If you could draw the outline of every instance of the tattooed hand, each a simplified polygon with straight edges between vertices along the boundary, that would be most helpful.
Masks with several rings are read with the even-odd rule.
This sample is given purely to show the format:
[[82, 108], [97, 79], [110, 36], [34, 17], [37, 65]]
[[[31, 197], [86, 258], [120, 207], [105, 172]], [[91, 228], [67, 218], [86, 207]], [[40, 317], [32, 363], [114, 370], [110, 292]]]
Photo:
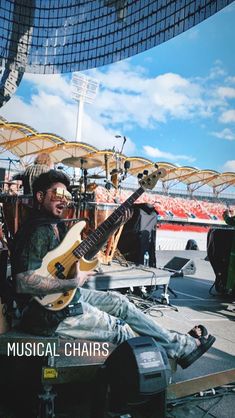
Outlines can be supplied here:
[[80, 265], [78, 261], [76, 264], [76, 275], [74, 279], [75, 281], [76, 279], [77, 287], [82, 287], [83, 285], [89, 278], [90, 277], [94, 276], [95, 272], [91, 271], [81, 271], [80, 269]]

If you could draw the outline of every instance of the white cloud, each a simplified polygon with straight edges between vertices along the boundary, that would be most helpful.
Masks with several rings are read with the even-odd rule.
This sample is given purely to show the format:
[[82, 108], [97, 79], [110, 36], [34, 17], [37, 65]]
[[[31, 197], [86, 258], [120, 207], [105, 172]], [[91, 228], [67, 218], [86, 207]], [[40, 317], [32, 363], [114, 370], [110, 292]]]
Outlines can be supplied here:
[[219, 78], [224, 77], [226, 76], [226, 72], [223, 67], [223, 64], [221, 60], [216, 60], [213, 66], [210, 71], [208, 78], [208, 79], [213, 80], [215, 80]]
[[90, 72], [94, 78], [101, 79], [102, 85], [96, 103], [96, 111], [103, 123], [108, 125], [113, 124], [114, 126], [120, 123], [127, 125], [128, 129], [136, 125], [146, 128], [154, 128], [159, 123], [165, 123], [169, 118], [182, 120], [209, 116], [211, 112], [210, 107], [203, 98], [204, 90], [199, 83], [193, 82], [176, 74], [168, 73], [152, 78], [147, 77], [142, 68], [137, 68], [133, 69], [129, 63], [125, 62], [111, 67], [106, 74], [97, 69]]
[[229, 87], [219, 87], [218, 90], [218, 95], [223, 98], [226, 98], [230, 99], [235, 98], [235, 88]]
[[235, 160], [229, 160], [224, 164], [223, 168], [226, 173], [226, 171], [231, 172], [235, 172]]
[[178, 155], [167, 152], [162, 151], [157, 148], [147, 145], [145, 146], [143, 146], [144, 151], [146, 154], [148, 156], [152, 158], [162, 158], [168, 160], [176, 161], [181, 160], [185, 160], [189, 162], [191, 162], [195, 161], [195, 158], [185, 155]]
[[42, 91], [59, 96], [63, 98], [63, 100], [71, 100], [72, 94], [72, 87], [70, 81], [66, 77], [59, 74], [41, 75], [35, 74], [25, 73], [24, 77], [24, 81], [26, 81], [30, 83], [34, 89], [38, 92]]
[[235, 110], [232, 109], [224, 112], [223, 112], [219, 118], [219, 121], [222, 123], [231, 123], [235, 122]]
[[228, 76], [226, 80], [228, 83], [235, 84], [235, 76], [230, 76], [229, 77]]
[[212, 135], [222, 139], [225, 139], [231, 141], [235, 140], [235, 134], [231, 129], [227, 128], [225, 128], [225, 129], [219, 132], [211, 132]]
[[29, 125], [40, 132], [48, 132], [63, 136], [67, 140], [74, 140], [75, 136], [75, 121], [76, 109], [75, 104], [66, 103], [60, 96], [48, 94], [43, 91], [32, 96], [30, 102], [24, 102], [23, 99], [16, 96], [11, 99], [2, 109], [2, 116], [11, 121], [21, 122]]
[[[220, 117], [223, 123], [235, 121], [235, 111], [229, 110], [225, 111], [227, 104], [226, 100], [234, 98], [235, 89], [227, 85], [223, 86], [220, 79], [219, 87], [214, 79], [207, 84], [209, 78], [192, 80], [173, 73], [168, 73], [150, 77], [143, 67], [133, 67], [130, 60], [126, 60], [108, 67], [106, 71], [99, 69], [90, 70], [86, 73], [101, 82], [100, 88], [95, 101], [92, 105], [85, 104], [81, 140], [89, 143], [99, 148], [112, 148], [121, 149], [121, 144], [113, 137], [118, 133], [124, 134], [128, 137], [123, 153], [135, 153], [135, 145], [130, 134], [131, 130], [141, 127], [147, 129], [157, 129], [160, 124], [165, 124], [170, 120], [197, 120], [204, 121], [218, 111], [223, 112]], [[76, 123], [78, 110], [77, 105], [71, 98], [71, 85], [69, 76], [55, 75], [39, 75], [25, 74], [24, 79], [29, 92], [25, 99], [16, 95], [1, 109], [2, 116], [9, 120], [23, 122], [42, 132], [50, 132], [63, 136], [67, 141], [75, 140]], [[173, 161], [178, 160], [193, 161], [192, 156], [179, 155], [177, 156], [158, 150], [160, 158], [165, 158]], [[224, 74], [221, 63], [217, 62], [215, 68], [217, 68], [217, 76]], [[227, 140], [231, 132], [225, 130], [212, 134], [223, 135]]]
[[[76, 137], [77, 104], [73, 101], [69, 102], [63, 100], [63, 98], [57, 95], [49, 94], [42, 90], [39, 94], [32, 95], [30, 103], [24, 102], [22, 98], [15, 96], [1, 109], [1, 113], [7, 120], [24, 123], [31, 126], [39, 132], [54, 133], [61, 136], [68, 141], [74, 141]], [[111, 148], [115, 147], [118, 152], [121, 148], [122, 144], [120, 140], [115, 139], [116, 132], [106, 128], [98, 121], [92, 118], [86, 111], [86, 105], [83, 119], [82, 132], [83, 136], [80, 140], [88, 143], [100, 149]], [[124, 150], [125, 153], [135, 153], [135, 146], [131, 139], [127, 138]], [[20, 108], [20, 114], [18, 111]]]

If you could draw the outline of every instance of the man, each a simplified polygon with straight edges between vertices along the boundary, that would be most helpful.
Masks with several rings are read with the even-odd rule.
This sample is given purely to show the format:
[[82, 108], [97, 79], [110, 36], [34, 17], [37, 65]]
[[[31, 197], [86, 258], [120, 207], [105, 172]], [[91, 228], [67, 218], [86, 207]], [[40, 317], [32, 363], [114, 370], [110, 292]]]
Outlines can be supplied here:
[[32, 194], [32, 185], [34, 181], [39, 175], [48, 171], [51, 169], [52, 163], [50, 155], [46, 153], [42, 153], [38, 154], [33, 163], [33, 164], [29, 165], [23, 173], [18, 174], [13, 177], [13, 179], [18, 180], [22, 180], [23, 190], [24, 194]]
[[[235, 289], [235, 233], [233, 238], [228, 267], [228, 273], [226, 285], [226, 289], [230, 292], [232, 290], [234, 295]], [[234, 211], [230, 209], [226, 209], [223, 213], [223, 218], [226, 223], [227, 224], [231, 226], [235, 227], [235, 218]]]
[[231, 226], [235, 226], [235, 218], [234, 211], [230, 209], [226, 209], [223, 213], [223, 218], [227, 224]]
[[[151, 318], [140, 311], [124, 296], [116, 292], [103, 292], [86, 289], [82, 287], [93, 273], [80, 271], [78, 262], [76, 273], [72, 279], [63, 280], [56, 278], [39, 276], [35, 270], [39, 268], [46, 253], [56, 247], [66, 234], [64, 224], [59, 222], [68, 199], [67, 190], [69, 186], [69, 180], [63, 173], [52, 170], [39, 176], [33, 184], [33, 193], [35, 205], [36, 216], [17, 234], [12, 255], [12, 267], [16, 290], [23, 313], [22, 328], [28, 331], [48, 335], [53, 332], [62, 336], [71, 336], [77, 338], [83, 338], [98, 341], [106, 341], [118, 344], [137, 335], [145, 335], [155, 338], [165, 349], [170, 358], [175, 358], [182, 368], [186, 368], [196, 360], [211, 347], [215, 340], [213, 336], [209, 335], [203, 326], [196, 326], [187, 334], [182, 334], [164, 329]], [[67, 307], [59, 311], [54, 312], [44, 308], [36, 301], [32, 300], [32, 296], [41, 296], [59, 292], [64, 292], [77, 288], [72, 304], [74, 308], [71, 310]], [[60, 195], [56, 192], [60, 189]], [[88, 253], [89, 258], [93, 255]], [[119, 225], [114, 225], [114, 229]]]

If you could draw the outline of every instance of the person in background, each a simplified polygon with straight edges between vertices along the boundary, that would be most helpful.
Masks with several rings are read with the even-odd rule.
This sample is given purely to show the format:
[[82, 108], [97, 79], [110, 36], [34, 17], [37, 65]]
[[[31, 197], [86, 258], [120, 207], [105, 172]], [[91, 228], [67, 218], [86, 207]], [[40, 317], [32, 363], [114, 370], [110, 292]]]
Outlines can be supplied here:
[[41, 174], [47, 172], [51, 169], [52, 165], [52, 162], [49, 154], [45, 153], [40, 153], [35, 159], [34, 163], [26, 168], [25, 172], [21, 175], [21, 178], [23, 186], [23, 190], [24, 194], [32, 194], [32, 185], [35, 179]]
[[196, 241], [193, 239], [189, 239], [187, 242], [185, 249], [186, 250], [199, 250], [199, 248]]
[[226, 209], [223, 213], [223, 218], [226, 223], [227, 224], [231, 226], [235, 226], [235, 217], [234, 210], [228, 209]]
[[[232, 293], [235, 293], [235, 231], [234, 234], [230, 255], [228, 270], [228, 275], [227, 279], [226, 288], [230, 292], [232, 289]], [[234, 210], [227, 208], [223, 213], [223, 218], [227, 225], [234, 226], [235, 228], [235, 217]]]

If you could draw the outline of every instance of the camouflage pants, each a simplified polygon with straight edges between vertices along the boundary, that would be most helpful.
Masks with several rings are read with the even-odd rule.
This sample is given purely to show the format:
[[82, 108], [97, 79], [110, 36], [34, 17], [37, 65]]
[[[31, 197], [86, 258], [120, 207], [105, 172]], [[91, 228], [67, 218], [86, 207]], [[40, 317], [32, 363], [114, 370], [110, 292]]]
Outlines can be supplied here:
[[115, 344], [119, 344], [128, 339], [139, 335], [152, 337], [164, 347], [167, 353], [168, 357], [176, 359], [193, 351], [196, 347], [196, 343], [194, 338], [187, 334], [183, 334], [173, 331], [169, 331], [156, 323], [152, 318], [141, 311], [124, 296], [116, 292], [104, 292], [80, 288], [81, 294], [80, 299], [83, 309], [83, 314], [65, 319], [60, 323], [56, 331], [59, 335], [85, 339], [96, 341], [107, 341]]

